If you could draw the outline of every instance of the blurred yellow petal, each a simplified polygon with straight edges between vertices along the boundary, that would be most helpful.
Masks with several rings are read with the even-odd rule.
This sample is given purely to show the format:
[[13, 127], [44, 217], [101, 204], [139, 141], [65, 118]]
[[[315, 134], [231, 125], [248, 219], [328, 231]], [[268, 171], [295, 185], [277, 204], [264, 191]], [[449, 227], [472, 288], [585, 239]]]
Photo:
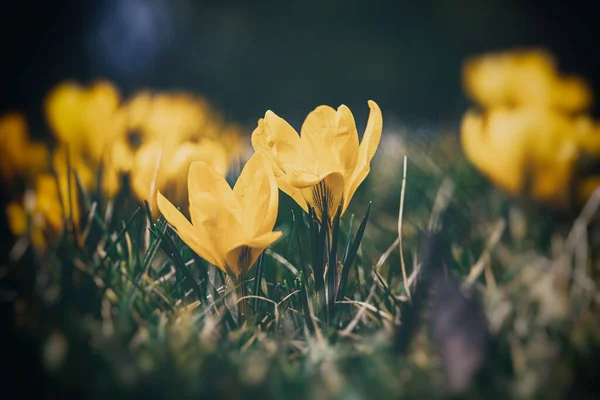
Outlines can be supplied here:
[[568, 191], [575, 162], [578, 155], [578, 148], [573, 125], [570, 119], [558, 113], [535, 109], [521, 110], [491, 110], [484, 116], [468, 112], [463, 120], [461, 132], [463, 148], [468, 159], [485, 175], [498, 186], [512, 195], [527, 195], [537, 201], [563, 207], [569, 203]]
[[547, 52], [539, 50], [519, 50], [487, 54], [468, 60], [463, 69], [464, 86], [468, 95], [484, 107], [544, 107], [555, 108], [569, 112], [576, 112], [587, 109], [591, 106], [592, 100], [591, 92], [587, 84], [578, 77], [564, 77], [558, 72], [554, 58]]
[[117, 139], [123, 135], [126, 129], [126, 121], [124, 112], [120, 108], [120, 98], [118, 90], [110, 83], [106, 81], [98, 81], [87, 87], [83, 87], [71, 82], [65, 82], [58, 85], [50, 92], [45, 101], [45, 114], [50, 128], [59, 141], [69, 144], [71, 151], [80, 153], [86, 158], [90, 158], [95, 162], [99, 162]]
[[524, 195], [535, 201], [560, 209], [566, 209], [572, 206], [573, 199], [581, 203], [595, 185], [593, 168], [600, 153], [600, 130], [591, 116], [581, 112], [589, 109], [592, 103], [592, 94], [589, 85], [580, 77], [560, 75], [553, 56], [543, 51], [521, 50], [488, 54], [469, 60], [463, 68], [466, 92], [485, 109], [481, 115], [469, 111], [463, 119], [461, 134], [462, 145], [466, 156], [475, 166], [497, 186], [512, 195]]
[[82, 154], [71, 150], [69, 147], [62, 146], [53, 152], [52, 159], [52, 167], [62, 180], [66, 181], [67, 174], [70, 165], [71, 172], [76, 171], [77, 174], [84, 188], [90, 190], [95, 188], [96, 180], [96, 176], [98, 169], [96, 165], [88, 159], [85, 159]]
[[47, 164], [47, 159], [37, 160], [30, 159], [30, 150], [33, 150], [39, 156], [38, 146], [30, 143], [28, 136], [28, 129], [26, 120], [21, 114], [15, 113], [8, 113], [0, 117], [0, 178], [6, 182], [10, 182], [20, 176], [29, 172], [36, 172], [42, 169], [41, 166]]
[[82, 88], [73, 82], [64, 82], [54, 87], [44, 101], [44, 109], [47, 121], [52, 131], [59, 140], [65, 142], [79, 145], [84, 139], [82, 128], [80, 110], [80, 106], [84, 96]]
[[523, 183], [526, 151], [528, 135], [523, 133], [527, 123], [526, 115], [515, 115], [506, 111], [498, 110], [482, 115], [469, 112], [463, 118], [461, 129], [461, 138], [463, 149], [467, 158], [484, 174], [509, 193], [516, 194], [521, 190]]
[[152, 94], [147, 91], [141, 91], [134, 95], [128, 102], [125, 107], [127, 111], [127, 128], [130, 130], [139, 130], [143, 125], [145, 120], [150, 116], [152, 104]]
[[11, 232], [14, 236], [21, 236], [29, 233], [29, 237], [34, 247], [38, 249], [44, 249], [46, 246], [46, 240], [43, 231], [44, 226], [38, 222], [38, 218], [30, 218], [21, 203], [11, 202], [6, 207], [6, 215], [9, 228]]
[[546, 102], [551, 91], [554, 77], [556, 73], [554, 60], [547, 52], [536, 50], [529, 51], [514, 51], [488, 54], [471, 59], [464, 66], [464, 83], [467, 93], [476, 101], [486, 107], [519, 104], [537, 104]]
[[158, 176], [162, 154], [161, 153], [162, 149], [159, 143], [152, 143], [142, 147], [137, 153], [133, 161], [133, 166], [130, 177], [130, 186], [136, 197], [141, 201], [145, 200], [152, 204], [153, 195], [152, 188], [154, 185], [154, 193], [163, 186], [158, 182]]
[[121, 176], [119, 172], [109, 167], [102, 169], [102, 185], [103, 193], [109, 198], [113, 198], [117, 193], [120, 187], [121, 180]]
[[228, 155], [230, 161], [236, 161], [244, 157], [249, 148], [246, 137], [243, 133], [242, 128], [236, 125], [232, 124], [224, 127], [220, 135], [220, 141], [227, 150]]
[[127, 138], [122, 138], [124, 139], [119, 139], [113, 143], [113, 146], [111, 147], [110, 158], [109, 162], [113, 168], [124, 173], [130, 172], [133, 166], [133, 162], [135, 155], [134, 151], [128, 142]]
[[49, 149], [45, 144], [33, 142], [29, 144], [26, 150], [25, 157], [21, 157], [26, 160], [26, 165], [25, 170], [28, 176], [34, 176], [44, 171], [48, 170], [49, 158]]
[[18, 203], [13, 202], [6, 205], [5, 209], [8, 225], [11, 232], [14, 236], [20, 236], [26, 233], [28, 226], [27, 215], [22, 205]]
[[588, 177], [584, 179], [578, 186], [575, 193], [579, 205], [584, 205], [588, 201], [590, 197], [594, 192], [596, 190], [600, 187], [600, 176], [591, 176], [593, 177]]
[[35, 208], [36, 212], [41, 214], [50, 227], [55, 232], [60, 232], [63, 228], [63, 223], [65, 219], [72, 219], [77, 224], [79, 220], [79, 212], [77, 191], [73, 177], [71, 177], [71, 186], [66, 174], [58, 176], [58, 188], [56, 178], [50, 174], [43, 174], [38, 177], [36, 181], [35, 192]]
[[561, 78], [556, 81], [554, 93], [554, 102], [561, 108], [567, 111], [571, 111], [576, 112], [582, 110], [586, 110], [591, 107], [593, 100], [592, 92], [588, 84], [582, 78], [571, 76]]

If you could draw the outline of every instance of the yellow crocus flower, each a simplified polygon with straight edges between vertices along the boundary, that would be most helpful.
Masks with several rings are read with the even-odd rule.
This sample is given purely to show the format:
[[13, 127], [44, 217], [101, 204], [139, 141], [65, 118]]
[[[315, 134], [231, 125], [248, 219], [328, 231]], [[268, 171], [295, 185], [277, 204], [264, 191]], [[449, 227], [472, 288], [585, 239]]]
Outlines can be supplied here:
[[34, 213], [42, 216], [44, 220], [54, 233], [59, 232], [63, 229], [63, 223], [65, 219], [72, 219], [77, 224], [79, 221], [79, 208], [77, 190], [73, 175], [70, 184], [66, 174], [59, 175], [58, 180], [58, 186], [56, 177], [51, 174], [42, 174], [36, 179], [35, 188], [35, 202]]
[[481, 114], [468, 111], [463, 120], [461, 130], [461, 140], [466, 157], [485, 175], [498, 186], [512, 195], [526, 195], [537, 201], [560, 207], [567, 206], [570, 201], [569, 195], [575, 164], [580, 153], [580, 144], [585, 141], [591, 147], [600, 148], [600, 137], [593, 129], [593, 124], [586, 124], [557, 112], [547, 109], [522, 109], [512, 110], [496, 108]]
[[169, 145], [177, 145], [188, 142], [199, 142], [206, 139], [218, 141], [227, 146], [229, 159], [232, 160], [242, 155], [243, 149], [240, 130], [237, 126], [224, 123], [218, 115], [208, 104], [204, 99], [181, 93], [152, 93], [145, 90], [137, 94], [124, 106], [127, 123], [127, 132], [116, 140], [112, 148], [112, 162], [121, 171], [126, 173], [131, 171], [136, 153], [146, 144], [157, 141], [167, 141]]
[[29, 237], [34, 247], [40, 249], [44, 249], [46, 246], [46, 242], [43, 229], [45, 225], [45, 220], [38, 218], [40, 215], [29, 215], [22, 204], [17, 202], [12, 202], [7, 205], [5, 210], [9, 229], [16, 238], [24, 235], [29, 232]]
[[120, 106], [120, 96], [118, 91], [111, 83], [104, 81], [99, 81], [86, 88], [72, 82], [65, 82], [58, 85], [49, 93], [44, 103], [46, 118], [53, 132], [59, 141], [69, 145], [71, 151], [80, 153], [96, 162], [100, 162], [104, 154], [117, 138], [123, 136], [125, 131], [125, 116]]
[[21, 236], [29, 232], [29, 236], [34, 247], [43, 250], [46, 246], [46, 237], [50, 238], [54, 237], [63, 230], [65, 220], [73, 219], [75, 225], [79, 223], [80, 214], [77, 191], [73, 175], [71, 180], [70, 201], [69, 197], [69, 184], [66, 174], [58, 175], [58, 186], [56, 176], [49, 173], [42, 173], [35, 178], [35, 190], [31, 192], [26, 192], [23, 203], [13, 202], [8, 204], [5, 211], [10, 230], [16, 236]]
[[12, 234], [16, 236], [20, 236], [25, 234], [27, 230], [28, 226], [27, 215], [25, 211], [23, 206], [19, 203], [15, 202], [11, 202], [6, 206], [5, 211], [9, 228]]
[[127, 124], [129, 131], [137, 132], [141, 137], [143, 143], [154, 140], [159, 140], [167, 136], [173, 141], [178, 142], [193, 140], [202, 137], [215, 137], [218, 132], [219, 122], [214, 112], [204, 99], [196, 97], [183, 93], [152, 93], [145, 90], [136, 95], [126, 104], [127, 116]]
[[221, 175], [225, 176], [228, 168], [227, 153], [225, 149], [220, 143], [207, 139], [197, 143], [170, 144], [166, 142], [153, 141], [141, 147], [134, 158], [134, 167], [131, 172], [130, 182], [133, 192], [140, 201], [147, 200], [151, 206], [153, 213], [156, 209], [156, 193], [160, 191], [171, 198], [178, 206], [184, 205], [188, 199], [187, 175], [191, 162], [202, 161], [206, 162]]
[[258, 126], [252, 134], [252, 145], [257, 152], [267, 155], [280, 189], [291, 197], [307, 212], [309, 207], [314, 208], [317, 218], [321, 219], [323, 212], [323, 198], [327, 200], [327, 215], [332, 218], [341, 204], [343, 214], [346, 210], [356, 190], [370, 172], [370, 162], [376, 151], [380, 141], [383, 124], [381, 110], [375, 102], [370, 100], [368, 104], [370, 108], [369, 118], [360, 146], [355, 120], [349, 108], [342, 104], [337, 110], [324, 105], [318, 107], [308, 115], [302, 126], [300, 135], [284, 120], [271, 111], [267, 111], [264, 118], [258, 121]]
[[0, 178], [6, 182], [10, 182], [19, 177], [31, 177], [47, 168], [48, 162], [48, 150], [42, 143], [32, 142], [28, 135], [28, 129], [26, 120], [21, 114], [15, 113], [9, 113], [0, 117]]
[[507, 106], [516, 107], [552, 107], [569, 112], [577, 112], [590, 108], [592, 101], [591, 91], [586, 83], [577, 77], [559, 75], [554, 58], [546, 52], [539, 50], [519, 50], [488, 54], [473, 58], [466, 62], [463, 72], [464, 84], [467, 93], [477, 102], [485, 107]]
[[229, 185], [221, 174], [205, 162], [195, 162], [191, 164], [188, 176], [189, 203], [191, 222], [168, 200], [159, 191], [157, 200], [159, 209], [169, 223], [176, 229], [178, 234], [187, 245], [200, 256], [228, 274], [234, 282], [240, 282], [254, 264], [261, 253], [281, 236], [282, 232], [274, 232], [273, 228], [277, 217], [278, 205], [278, 191], [274, 175], [261, 154], [255, 153], [245, 165], [233, 189]]

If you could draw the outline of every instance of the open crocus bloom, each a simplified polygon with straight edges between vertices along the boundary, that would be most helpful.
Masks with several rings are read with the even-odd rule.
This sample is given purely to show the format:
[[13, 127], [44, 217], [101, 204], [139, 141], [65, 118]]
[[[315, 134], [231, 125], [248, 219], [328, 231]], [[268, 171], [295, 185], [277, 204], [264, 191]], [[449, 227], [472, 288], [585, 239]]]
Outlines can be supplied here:
[[228, 168], [227, 151], [221, 143], [207, 139], [197, 143], [186, 142], [181, 144], [164, 143], [157, 140], [142, 146], [136, 154], [133, 163], [134, 167], [131, 172], [130, 181], [133, 192], [140, 201], [147, 200], [151, 206], [153, 215], [156, 209], [156, 192], [160, 191], [169, 197], [173, 203], [179, 206], [184, 205], [188, 196], [188, 190], [186, 177], [191, 164], [196, 161], [203, 161], [209, 164], [220, 176], [225, 176]]
[[278, 239], [283, 232], [273, 232], [278, 210], [278, 193], [275, 178], [262, 155], [254, 154], [245, 165], [233, 189], [229, 185], [224, 178], [208, 164], [202, 161], [194, 162], [190, 165], [188, 177], [189, 206], [191, 223], [159, 192], [157, 198], [158, 208], [170, 224], [176, 229], [178, 234], [187, 245], [200, 256], [225, 272], [235, 281], [242, 279], [258, 258], [262, 251]]
[[[324, 105], [318, 107], [309, 114], [302, 126], [300, 135], [284, 120], [271, 111], [267, 111], [264, 118], [258, 121], [258, 126], [252, 134], [252, 145], [257, 152], [267, 155], [280, 189], [291, 197], [307, 212], [309, 207], [314, 208], [317, 218], [321, 219], [324, 211], [330, 216], [335, 215], [340, 204], [344, 214], [354, 193], [370, 171], [370, 162], [376, 151], [381, 137], [382, 127], [382, 116], [379, 106], [373, 101], [369, 101], [370, 113], [367, 125], [360, 146], [355, 120], [349, 108], [342, 104], [337, 110]], [[324, 210], [324, 199], [328, 210]]]

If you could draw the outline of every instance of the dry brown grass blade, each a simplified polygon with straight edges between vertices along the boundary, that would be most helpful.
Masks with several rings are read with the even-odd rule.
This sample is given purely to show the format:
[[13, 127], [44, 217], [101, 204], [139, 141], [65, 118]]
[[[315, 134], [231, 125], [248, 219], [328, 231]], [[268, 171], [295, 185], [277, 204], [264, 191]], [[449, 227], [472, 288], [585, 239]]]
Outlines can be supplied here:
[[367, 297], [367, 298], [353, 319], [340, 334], [342, 336], [349, 336], [367, 310], [367, 306], [372, 298], [375, 292], [377, 285], [373, 284]]
[[405, 194], [406, 186], [407, 164], [407, 157], [404, 155], [403, 174], [401, 190], [399, 211], [398, 222], [398, 243], [400, 258], [403, 280], [404, 287], [409, 301], [410, 303], [412, 300], [410, 290], [407, 277], [406, 268], [403, 251], [402, 240], [403, 235], [402, 234], [403, 214]]
[[496, 221], [496, 222], [489, 236], [485, 249], [476, 263], [472, 266], [468, 276], [465, 280], [465, 285], [473, 285], [475, 282], [484, 271], [489, 259], [491, 253], [499, 242], [506, 227], [506, 223], [505, 219], [501, 218]]

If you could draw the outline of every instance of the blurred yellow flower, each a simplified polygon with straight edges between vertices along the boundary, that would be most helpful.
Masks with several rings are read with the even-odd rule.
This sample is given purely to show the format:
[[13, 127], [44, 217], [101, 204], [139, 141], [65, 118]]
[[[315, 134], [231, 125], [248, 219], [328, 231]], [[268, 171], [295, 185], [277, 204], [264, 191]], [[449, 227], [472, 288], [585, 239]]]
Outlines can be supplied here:
[[6, 206], [5, 210], [7, 218], [8, 225], [10, 230], [12, 234], [16, 236], [20, 236], [26, 233], [28, 227], [27, 216], [23, 206], [16, 202], [11, 202]]
[[154, 141], [141, 147], [135, 156], [131, 173], [130, 182], [133, 192], [140, 201], [147, 200], [154, 213], [156, 209], [155, 194], [159, 191], [169, 196], [177, 205], [183, 205], [188, 197], [187, 190], [187, 174], [191, 163], [195, 161], [203, 161], [207, 163], [223, 177], [227, 172], [228, 166], [228, 156], [225, 147], [216, 141], [205, 139], [197, 143], [186, 142], [182, 144]]
[[5, 210], [9, 227], [14, 236], [20, 236], [28, 233], [34, 247], [43, 250], [46, 246], [46, 238], [54, 237], [63, 230], [65, 221], [72, 218], [75, 224], [79, 224], [79, 207], [77, 191], [73, 175], [71, 179], [71, 189], [69, 198], [69, 182], [66, 174], [58, 174], [58, 185], [56, 175], [48, 173], [42, 173], [35, 179], [35, 190], [25, 192], [23, 203], [13, 202], [9, 203]]
[[75, 171], [85, 189], [91, 190], [96, 182], [97, 167], [96, 167], [95, 163], [91, 163], [89, 159], [84, 158], [82, 154], [71, 150], [70, 147], [62, 145], [57, 147], [52, 154], [52, 166], [57, 175], [66, 177], [70, 166], [71, 171]]
[[102, 193], [110, 198], [114, 196], [119, 189], [120, 181], [120, 175], [119, 171], [115, 170], [110, 163], [98, 163], [88, 158], [85, 158], [83, 154], [71, 150], [71, 148], [66, 146], [60, 146], [53, 152], [52, 163], [55, 172], [60, 176], [66, 176], [69, 164], [75, 178], [75, 172], [82, 185], [83, 189], [90, 193], [98, 190], [98, 179], [100, 176]]
[[135, 95], [124, 107], [126, 115], [126, 121], [127, 129], [126, 133], [117, 138], [112, 148], [112, 162], [121, 172], [128, 172], [132, 169], [136, 152], [143, 146], [154, 141], [168, 141], [169, 145], [175, 145], [189, 142], [195, 143], [205, 139], [210, 139], [218, 141], [226, 145], [228, 150], [228, 159], [233, 160], [242, 154], [243, 148], [240, 130], [237, 126], [224, 123], [217, 114], [204, 99], [181, 93], [152, 93], [145, 90]]
[[0, 117], [0, 178], [5, 182], [10, 182], [19, 177], [30, 177], [47, 168], [48, 164], [48, 152], [46, 147], [41, 143], [32, 142], [28, 136], [28, 129], [26, 121], [24, 117], [17, 113], [10, 113]]
[[237, 283], [242, 279], [254, 264], [262, 251], [278, 239], [283, 233], [273, 231], [278, 209], [278, 193], [275, 178], [264, 157], [257, 153], [250, 158], [244, 167], [233, 189], [229, 185], [223, 177], [208, 164], [204, 162], [195, 162], [191, 164], [188, 176], [189, 204], [191, 219], [191, 224], [178, 209], [159, 192], [157, 199], [160, 211], [185, 243], [200, 256], [225, 272]]
[[559, 75], [555, 60], [550, 54], [540, 50], [521, 50], [488, 54], [471, 59], [466, 62], [463, 72], [464, 84], [466, 91], [473, 99], [484, 107], [509, 106], [515, 107], [530, 106], [552, 107], [569, 112], [578, 112], [588, 109], [592, 102], [592, 95], [587, 83], [577, 77]]
[[87, 87], [83, 87], [71, 82], [65, 82], [58, 85], [49, 93], [44, 103], [46, 118], [51, 129], [59, 141], [68, 144], [72, 153], [80, 153], [85, 157], [91, 157], [93, 161], [100, 162], [104, 154], [116, 139], [124, 135], [125, 127], [125, 116], [120, 106], [120, 97], [117, 89], [107, 81], [99, 81]]
[[463, 119], [461, 130], [461, 141], [466, 157], [485, 175], [499, 187], [512, 195], [522, 195], [556, 208], [567, 208], [585, 202], [599, 181], [589, 170], [583, 174], [580, 165], [582, 158], [597, 160], [600, 155], [600, 131], [597, 124], [585, 111], [591, 107], [592, 93], [586, 83], [577, 77], [559, 75], [555, 61], [550, 54], [542, 51], [526, 51], [522, 50], [490, 54], [472, 59], [465, 64], [464, 71], [465, 89], [472, 98], [483, 106], [482, 113], [467, 112]]
[[463, 120], [461, 130], [461, 138], [465, 155], [479, 170], [498, 186], [512, 195], [526, 195], [537, 201], [561, 207], [568, 206], [570, 199], [569, 189], [572, 183], [575, 164], [581, 152], [581, 143], [585, 142], [590, 149], [600, 149], [600, 136], [591, 123], [585, 123], [548, 109], [527, 108], [512, 110], [497, 108], [481, 114], [468, 111]]
[[331, 219], [341, 204], [343, 214], [346, 210], [356, 190], [369, 173], [371, 160], [377, 149], [381, 136], [383, 122], [380, 109], [374, 101], [369, 101], [370, 113], [367, 125], [360, 145], [354, 118], [349, 108], [342, 104], [337, 111], [327, 105], [319, 106], [308, 115], [302, 126], [300, 135], [284, 120], [271, 111], [267, 111], [264, 118], [258, 121], [258, 126], [252, 134], [252, 143], [254, 150], [267, 156], [281, 190], [290, 196], [306, 211], [310, 207], [314, 209], [317, 218], [321, 219], [324, 211], [323, 198], [327, 203], [327, 214]]
[[43, 231], [44, 225], [44, 221], [36, 215], [29, 216], [22, 204], [16, 202], [12, 202], [7, 205], [5, 210], [8, 224], [10, 231], [15, 237], [19, 237], [29, 233], [30, 240], [35, 248], [42, 249], [46, 247], [46, 242]]
[[63, 221], [72, 219], [77, 224], [79, 221], [79, 205], [76, 185], [73, 176], [71, 176], [71, 185], [69, 185], [69, 180], [66, 174], [59, 175], [57, 184], [57, 178], [51, 174], [43, 174], [37, 177], [35, 188], [35, 202], [34, 213], [41, 215], [52, 231], [56, 233], [63, 229]]
[[147, 140], [159, 139], [166, 136], [177, 142], [192, 140], [201, 137], [213, 137], [218, 133], [213, 130], [218, 125], [214, 121], [213, 111], [205, 100], [182, 93], [157, 93], [141, 92], [128, 103], [128, 129], [139, 131]]
[[85, 189], [89, 190], [95, 189], [98, 171], [102, 168], [102, 183], [103, 193], [111, 197], [118, 191], [120, 181], [119, 177], [120, 173], [111, 162], [112, 153], [111, 149], [118, 140], [125, 135], [125, 114], [120, 105], [120, 97], [116, 88], [107, 81], [99, 81], [87, 87], [83, 87], [71, 82], [65, 82], [56, 86], [47, 97], [45, 101], [45, 113], [50, 127], [59, 141], [67, 146], [62, 146], [54, 155], [53, 160], [54, 168], [61, 174], [67, 174], [67, 160], [66, 151], [68, 150], [71, 168], [76, 171]]

